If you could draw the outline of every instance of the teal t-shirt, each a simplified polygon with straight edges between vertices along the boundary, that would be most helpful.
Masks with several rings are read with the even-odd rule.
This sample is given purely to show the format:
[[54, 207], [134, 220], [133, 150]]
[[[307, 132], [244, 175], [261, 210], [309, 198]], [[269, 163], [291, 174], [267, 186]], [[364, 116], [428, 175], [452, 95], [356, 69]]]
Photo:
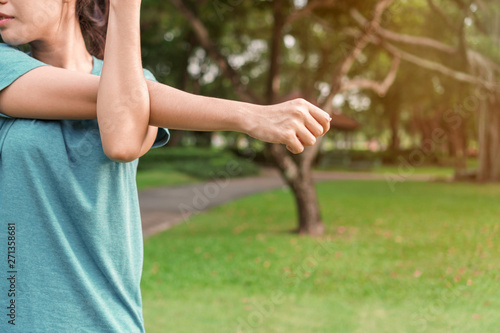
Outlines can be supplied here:
[[[2, 115], [0, 109], [0, 259], [0, 308], [0, 332], [51, 333], [85, 332], [90, 333], [145, 333], [140, 288], [143, 260], [143, 239], [136, 183], [137, 159], [128, 163], [113, 162], [103, 153], [97, 120], [46, 120], [15, 118]], [[7, 44], [0, 42], [0, 91], [28, 71], [40, 66], [50, 66]], [[170, 136], [168, 129], [160, 128], [153, 148], [166, 144]], [[93, 75], [100, 75], [103, 61], [93, 56]], [[144, 69], [145, 78], [155, 80], [150, 71]]]

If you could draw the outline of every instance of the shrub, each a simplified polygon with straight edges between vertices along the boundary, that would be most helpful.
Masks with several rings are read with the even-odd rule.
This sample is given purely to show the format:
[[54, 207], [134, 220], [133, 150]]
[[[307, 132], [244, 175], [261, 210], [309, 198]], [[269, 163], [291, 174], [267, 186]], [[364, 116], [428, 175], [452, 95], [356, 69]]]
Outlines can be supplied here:
[[259, 174], [259, 167], [251, 160], [240, 157], [229, 151], [214, 149], [191, 147], [167, 147], [153, 149], [139, 159], [138, 170], [146, 170], [158, 167], [170, 168], [196, 177], [202, 179], [220, 178], [228, 176], [233, 177], [239, 177], [255, 175]]

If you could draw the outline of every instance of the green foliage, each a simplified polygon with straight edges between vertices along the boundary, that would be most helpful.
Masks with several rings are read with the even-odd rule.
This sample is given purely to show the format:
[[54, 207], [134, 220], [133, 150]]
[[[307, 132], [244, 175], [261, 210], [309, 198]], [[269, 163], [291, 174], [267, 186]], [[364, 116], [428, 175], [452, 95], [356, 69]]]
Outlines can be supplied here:
[[[367, 89], [343, 93], [345, 102], [339, 106], [343, 113], [353, 116], [361, 122], [363, 134], [368, 138], [378, 138], [389, 145], [398, 135], [407, 139], [399, 145], [403, 148], [410, 146], [409, 142], [423, 140], [422, 127], [430, 124], [429, 120], [445, 111], [463, 105], [466, 97], [471, 96], [473, 87], [442, 74], [425, 69], [406, 61], [402, 61], [395, 82], [386, 96], [382, 97]], [[373, 10], [378, 1], [337, 1], [333, 7], [319, 7], [306, 15], [301, 15], [283, 27], [282, 51], [280, 57], [280, 96], [299, 89], [310, 101], [316, 101], [330, 89], [339, 64], [353, 49], [359, 35], [363, 30], [352, 17], [351, 12], [355, 8], [367, 19], [373, 18]], [[500, 13], [500, 5], [491, 1], [479, 5], [475, 2], [433, 0], [439, 10], [435, 12], [426, 0], [393, 1], [383, 15], [381, 27], [402, 35], [432, 38], [459, 51], [455, 54], [444, 53], [430, 48], [391, 41], [395, 46], [420, 58], [440, 64], [460, 72], [468, 72], [464, 49], [478, 50], [498, 63], [500, 59], [499, 53], [497, 24]], [[143, 26], [144, 63], [164, 82], [185, 90], [206, 95], [236, 99], [233, 82], [214, 69], [218, 66], [201, 47], [188, 21], [167, 1], [146, 0], [144, 5]], [[269, 71], [273, 14], [273, 1], [234, 1], [222, 0], [201, 2], [191, 0], [184, 2], [204, 24], [216, 49], [225, 57], [244, 85], [261, 97], [265, 96]], [[382, 81], [392, 66], [393, 57], [379, 44], [368, 44], [353, 65], [347, 77]], [[463, 136], [473, 142], [477, 136], [475, 118], [464, 119]], [[282, 15], [287, 19], [300, 9], [295, 1], [285, 1]], [[369, 100], [369, 106], [359, 110], [353, 101], [361, 98]], [[193, 62], [198, 71], [187, 70]], [[449, 153], [439, 150], [438, 154]], [[443, 127], [447, 124], [433, 124]]]
[[372, 170], [381, 166], [382, 160], [379, 153], [368, 151], [342, 150], [334, 150], [322, 154], [319, 159], [318, 163], [318, 167], [322, 169], [326, 169], [339, 168], [355, 170]]
[[162, 163], [158, 163], [148, 169], [142, 169], [138, 170], [137, 175], [137, 186], [139, 190], [156, 187], [167, 186], [176, 186], [183, 185], [200, 182], [201, 180], [196, 177], [187, 174], [181, 171], [176, 170], [173, 165], [169, 165]]
[[252, 160], [239, 157], [229, 151], [213, 149], [204, 149], [193, 147], [168, 147], [153, 149], [141, 158], [138, 167], [138, 172], [146, 173], [151, 170], [162, 169], [174, 170], [178, 173], [182, 173], [198, 180], [205, 180], [217, 178], [250, 176], [259, 174], [259, 168]]
[[385, 151], [377, 152], [358, 150], [334, 150], [323, 153], [317, 158], [317, 166], [321, 169], [357, 169], [372, 170], [380, 168], [383, 165], [401, 165], [410, 166], [416, 168], [423, 166], [430, 166], [453, 167], [454, 160], [450, 158], [446, 155], [435, 152], [426, 154], [421, 149], [408, 149], [393, 151], [389, 150]]

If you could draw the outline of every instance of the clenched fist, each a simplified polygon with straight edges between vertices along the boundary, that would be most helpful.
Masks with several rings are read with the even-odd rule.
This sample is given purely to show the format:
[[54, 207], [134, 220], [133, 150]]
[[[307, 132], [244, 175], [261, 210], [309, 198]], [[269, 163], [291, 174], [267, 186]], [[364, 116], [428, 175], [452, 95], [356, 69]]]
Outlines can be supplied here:
[[267, 142], [285, 144], [288, 150], [295, 154], [302, 153], [306, 146], [313, 146], [316, 142], [316, 138], [323, 135], [329, 131], [331, 118], [328, 113], [301, 98], [278, 104], [260, 107], [252, 116], [247, 127], [246, 134], [257, 139]]

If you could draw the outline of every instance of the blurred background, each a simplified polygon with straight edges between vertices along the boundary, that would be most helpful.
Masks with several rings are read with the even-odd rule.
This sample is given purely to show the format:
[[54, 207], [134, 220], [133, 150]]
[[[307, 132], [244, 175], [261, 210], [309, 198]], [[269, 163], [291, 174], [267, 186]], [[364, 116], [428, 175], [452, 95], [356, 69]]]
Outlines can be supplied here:
[[191, 93], [261, 104], [271, 104], [302, 97], [332, 114], [331, 130], [301, 154], [292, 155], [281, 145], [264, 143], [237, 132], [199, 132], [172, 130], [168, 145], [150, 151], [140, 159], [137, 177], [144, 231], [144, 267], [141, 285], [147, 333], [274, 333], [497, 332], [500, 324], [500, 229], [500, 0], [142, 0], [142, 64], [154, 74], [158, 81]]
[[[313, 165], [324, 168], [331, 168], [376, 170], [388, 165], [397, 166], [402, 158], [408, 160], [413, 149], [421, 149], [424, 157], [412, 157], [422, 166], [451, 168], [450, 174], [458, 179], [467, 178], [482, 181], [497, 181], [500, 175], [497, 134], [498, 122], [494, 112], [498, 107], [495, 82], [500, 69], [498, 64], [499, 50], [498, 3], [491, 1], [366, 1], [171, 1], [145, 1], [143, 5], [143, 63], [162, 82], [194, 93], [266, 104], [302, 96], [333, 114], [332, 130], [315, 151]], [[250, 146], [259, 157], [265, 146], [240, 134], [174, 131], [169, 147], [221, 147], [241, 153]]]
[[[145, 206], [158, 186], [167, 192], [165, 202], [183, 193], [184, 203], [174, 206], [183, 223], [146, 237], [143, 282], [144, 315], [148, 332], [300, 332], [497, 332], [500, 321], [499, 259], [500, 179], [500, 1], [488, 0], [312, 0], [247, 1], [239, 0], [171, 1], [144, 0], [142, 7], [142, 50], [144, 67], [152, 71], [160, 82], [197, 94], [269, 105], [301, 96], [329, 112], [333, 118], [330, 132], [301, 154], [292, 156], [282, 145], [266, 144], [236, 132], [195, 132], [171, 130], [172, 137], [167, 146], [149, 151], [139, 162], [138, 183]], [[254, 193], [239, 199], [238, 188]], [[208, 203], [231, 195], [214, 206]]]
[[273, 104], [296, 98], [304, 98], [332, 114], [331, 130], [301, 154], [292, 155], [281, 145], [264, 143], [241, 133], [170, 130], [172, 137], [166, 146], [152, 150], [140, 158], [137, 177], [144, 235], [144, 267], [141, 285], [145, 324], [147, 333], [282, 333], [328, 333], [499, 332], [500, 320], [500, 185], [500, 0], [141, 0], [142, 65], [151, 71], [158, 81], [191, 93], [261, 104]]

